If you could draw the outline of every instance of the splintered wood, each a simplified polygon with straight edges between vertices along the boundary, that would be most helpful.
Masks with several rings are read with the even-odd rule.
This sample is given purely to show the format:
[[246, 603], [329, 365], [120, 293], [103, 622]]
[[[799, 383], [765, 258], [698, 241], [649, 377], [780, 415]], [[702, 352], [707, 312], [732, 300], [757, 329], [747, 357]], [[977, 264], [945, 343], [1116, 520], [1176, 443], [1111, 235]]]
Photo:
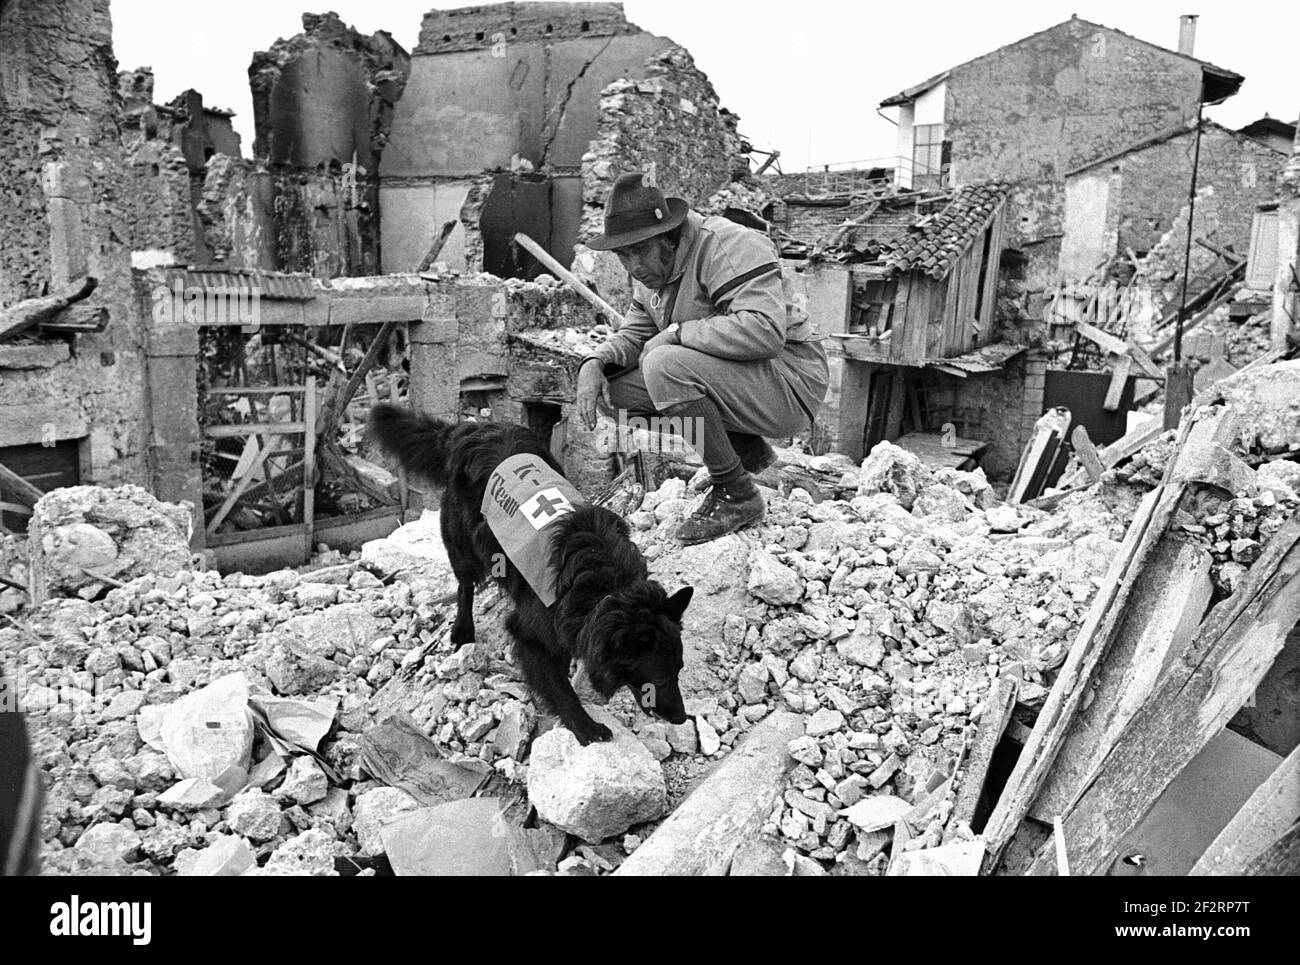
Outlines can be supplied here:
[[[1031, 817], [1052, 829], [1045, 841], [1035, 830], [1030, 874], [1104, 875], [1120, 859], [1118, 848], [1180, 773], [1222, 729], [1259, 685], [1300, 617], [1300, 513], [1293, 513], [1273, 534], [1232, 594], [1207, 612], [1211, 599], [1211, 555], [1171, 528], [1176, 516], [1194, 505], [1189, 494], [1206, 486], [1235, 496], [1252, 488], [1254, 473], [1231, 451], [1240, 435], [1242, 414], [1218, 405], [1183, 420], [1161, 483], [1143, 499], [981, 836], [987, 848], [984, 873], [996, 871], [1008, 845]], [[1295, 872], [1298, 856], [1295, 834], [1300, 808], [1296, 753], [1250, 799], [1197, 864], [1195, 874]], [[1094, 476], [1102, 459], [1094, 453], [1085, 463]]]

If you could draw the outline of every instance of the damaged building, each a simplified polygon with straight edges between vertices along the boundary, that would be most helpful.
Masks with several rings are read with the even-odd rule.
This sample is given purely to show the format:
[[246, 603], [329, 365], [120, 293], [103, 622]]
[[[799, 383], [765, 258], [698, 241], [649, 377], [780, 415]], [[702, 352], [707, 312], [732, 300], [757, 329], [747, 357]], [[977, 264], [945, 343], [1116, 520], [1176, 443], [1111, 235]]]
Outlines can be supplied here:
[[[255, 139], [242, 145], [229, 112], [190, 89], [163, 102], [148, 67], [118, 70], [106, 0], [0, 0], [0, 233], [0, 667], [21, 692], [47, 797], [40, 833], [46, 873], [182, 875], [559, 874], [899, 875], [1295, 873], [1295, 798], [1300, 722], [1293, 681], [1300, 662], [1300, 382], [1294, 320], [1300, 310], [1300, 147], [1294, 128], [1262, 121], [1238, 132], [1195, 119], [1200, 99], [1230, 96], [1244, 78], [1193, 56], [1195, 18], [1185, 18], [1177, 51], [1077, 17], [958, 66], [882, 102], [898, 111], [898, 162], [848, 171], [780, 172], [775, 150], [762, 161], [690, 51], [629, 21], [618, 3], [508, 3], [429, 11], [409, 51], [384, 30], [364, 35], [332, 13], [304, 13], [301, 33], [270, 42], [248, 64]], [[779, 461], [756, 476], [768, 507], [761, 524], [696, 547], [672, 539], [708, 477], [696, 453], [625, 452], [575, 417], [577, 366], [619, 326], [630, 283], [616, 256], [588, 249], [616, 177], [650, 169], [667, 194], [766, 233], [829, 355], [830, 387], [807, 436], [776, 440]], [[438, 491], [388, 464], [363, 434], [369, 408], [384, 401], [450, 420], [520, 423], [548, 442], [577, 489], [622, 516], [653, 580], [695, 593], [682, 621], [684, 724], [650, 718], [623, 692], [593, 713], [615, 739], [583, 747], [532, 699], [512, 658], [498, 590], [477, 594], [478, 640], [458, 648], [450, 638], [456, 580], [440, 535]], [[1194, 396], [1166, 425], [1167, 366], [1176, 351], [1194, 364]], [[1197, 210], [1186, 203], [1199, 138]]]

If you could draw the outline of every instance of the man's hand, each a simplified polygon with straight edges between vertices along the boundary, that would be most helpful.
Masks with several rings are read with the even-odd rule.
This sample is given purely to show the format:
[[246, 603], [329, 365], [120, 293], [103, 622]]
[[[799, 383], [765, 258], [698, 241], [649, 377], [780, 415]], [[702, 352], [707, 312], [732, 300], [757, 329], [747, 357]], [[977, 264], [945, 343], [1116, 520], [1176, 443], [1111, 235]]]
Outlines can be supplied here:
[[596, 359], [589, 359], [581, 365], [578, 375], [575, 402], [578, 417], [589, 430], [594, 429], [597, 419], [597, 403], [602, 398], [606, 405], [612, 408], [609, 392], [608, 382], [604, 374], [603, 363]]
[[644, 343], [641, 353], [641, 358], [645, 359], [651, 351], [661, 346], [668, 345], [679, 345], [680, 341], [678, 335], [679, 323], [674, 323], [659, 332]]

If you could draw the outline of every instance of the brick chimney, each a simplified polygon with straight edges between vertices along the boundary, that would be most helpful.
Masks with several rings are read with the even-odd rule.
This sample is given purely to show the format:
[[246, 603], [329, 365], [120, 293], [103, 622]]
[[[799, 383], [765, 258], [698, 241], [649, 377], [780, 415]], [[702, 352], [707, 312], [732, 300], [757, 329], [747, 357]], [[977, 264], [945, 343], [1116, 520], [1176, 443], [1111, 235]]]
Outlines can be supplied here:
[[1193, 56], [1196, 36], [1196, 30], [1198, 15], [1181, 15], [1180, 20], [1178, 52], [1189, 56]]

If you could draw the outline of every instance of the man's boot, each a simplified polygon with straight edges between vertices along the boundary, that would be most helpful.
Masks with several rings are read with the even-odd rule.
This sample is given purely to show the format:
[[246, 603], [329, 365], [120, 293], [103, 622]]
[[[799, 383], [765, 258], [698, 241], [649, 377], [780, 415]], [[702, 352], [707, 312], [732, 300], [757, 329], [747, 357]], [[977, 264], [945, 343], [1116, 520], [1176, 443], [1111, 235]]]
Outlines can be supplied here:
[[714, 484], [701, 507], [679, 526], [675, 535], [681, 543], [688, 545], [710, 541], [736, 531], [763, 519], [766, 505], [748, 473], [731, 482]]

